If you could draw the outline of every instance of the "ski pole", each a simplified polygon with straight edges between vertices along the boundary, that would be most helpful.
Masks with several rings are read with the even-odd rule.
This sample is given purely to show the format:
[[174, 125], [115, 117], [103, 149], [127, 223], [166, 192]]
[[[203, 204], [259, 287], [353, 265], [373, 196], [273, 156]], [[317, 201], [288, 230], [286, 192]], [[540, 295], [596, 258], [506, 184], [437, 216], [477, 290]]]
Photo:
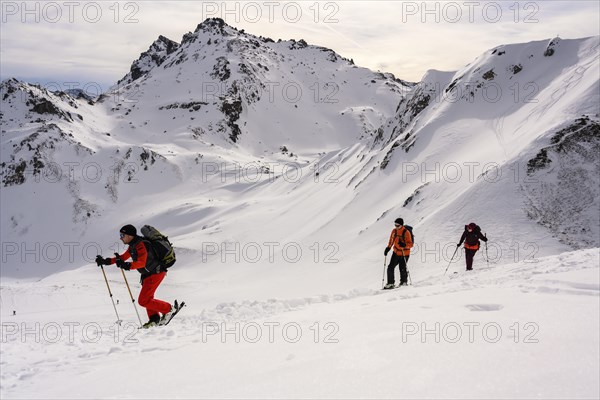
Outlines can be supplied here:
[[403, 256], [405, 263], [405, 267], [407, 271], [407, 275], [409, 284], [412, 286], [412, 280], [410, 276], [410, 271], [408, 270], [408, 266], [406, 257]]
[[444, 275], [445, 275], [452, 261], [458, 250], [459, 246], [456, 246], [456, 249], [446, 269], [444, 273]]
[[[135, 300], [134, 299], [128, 283], [128, 281], [124, 272], [122, 268], [121, 270], [122, 274], [132, 301], [133, 306], [137, 315], [138, 319], [140, 323], [140, 327], [143, 325], [141, 321], [141, 319], [139, 313], [135, 304]], [[118, 253], [115, 253], [115, 255], [118, 259], [120, 257]]]
[[382, 281], [382, 289], [384, 288], [385, 284], [385, 277], [387, 262], [387, 255], [384, 255], [384, 265]]
[[[487, 240], [485, 242], [486, 258], [487, 266], [489, 269], [489, 258], [488, 251]], [[484, 232], [484, 235], [486, 238], [487, 239], [487, 236]]]
[[110, 288], [104, 269], [102, 265], [100, 265], [100, 267], [102, 271], [109, 294], [110, 297], [117, 317], [117, 324], [121, 325], [121, 320], [118, 314], [114, 300], [113, 295]]

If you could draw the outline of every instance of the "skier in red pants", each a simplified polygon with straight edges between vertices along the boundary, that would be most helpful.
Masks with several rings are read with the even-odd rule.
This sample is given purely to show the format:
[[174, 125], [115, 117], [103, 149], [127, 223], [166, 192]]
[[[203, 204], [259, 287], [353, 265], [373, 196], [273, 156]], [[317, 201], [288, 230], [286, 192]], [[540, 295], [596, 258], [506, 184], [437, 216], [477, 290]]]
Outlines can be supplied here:
[[[159, 262], [155, 259], [154, 254], [150, 248], [151, 244], [138, 235], [136, 228], [132, 225], [125, 225], [120, 230], [120, 236], [121, 240], [124, 244], [128, 245], [128, 249], [123, 254], [118, 257], [108, 258], [102, 258], [102, 256], [97, 256], [96, 263], [107, 265], [115, 264], [120, 268], [127, 270], [133, 269], [138, 271], [141, 275], [142, 288], [139, 295], [138, 300], [139, 305], [146, 308], [149, 319], [142, 327], [147, 328], [158, 325], [162, 321], [167, 321], [174, 310], [170, 303], [154, 298], [155, 292], [166, 275], [166, 271], [162, 271]], [[130, 257], [133, 262], [126, 262]]]

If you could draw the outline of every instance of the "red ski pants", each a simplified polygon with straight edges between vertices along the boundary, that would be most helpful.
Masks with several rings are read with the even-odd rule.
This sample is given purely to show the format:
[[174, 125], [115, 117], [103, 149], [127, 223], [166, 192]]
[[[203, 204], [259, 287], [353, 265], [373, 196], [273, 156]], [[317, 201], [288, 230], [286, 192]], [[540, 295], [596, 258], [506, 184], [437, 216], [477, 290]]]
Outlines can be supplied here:
[[165, 314], [171, 310], [171, 305], [164, 301], [156, 299], [154, 297], [155, 292], [166, 275], [166, 272], [159, 272], [161, 273], [150, 275], [143, 280], [142, 287], [138, 299], [139, 305], [146, 308], [148, 317], [150, 317], [159, 313]]

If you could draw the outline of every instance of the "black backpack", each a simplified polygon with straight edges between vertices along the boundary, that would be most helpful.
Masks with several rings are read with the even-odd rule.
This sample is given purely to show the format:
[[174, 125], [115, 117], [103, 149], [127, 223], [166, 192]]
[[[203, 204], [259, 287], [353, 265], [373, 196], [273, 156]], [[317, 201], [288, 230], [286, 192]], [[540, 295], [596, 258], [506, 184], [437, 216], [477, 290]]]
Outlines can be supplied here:
[[481, 229], [477, 224], [473, 232], [469, 233], [467, 224], [466, 226], [465, 224], [465, 233], [466, 231], [465, 243], [471, 246], [473, 246], [479, 244], [479, 237], [478, 233], [481, 232]]
[[163, 235], [155, 228], [145, 224], [141, 229], [143, 239], [149, 242], [153, 251], [155, 257], [161, 267], [161, 271], [165, 271], [169, 268], [176, 262], [176, 258], [172, 243], [168, 239], [168, 237]]
[[[411, 240], [414, 245], [414, 238], [413, 227], [409, 225], [404, 225], [404, 228], [409, 232], [411, 239]], [[401, 247], [405, 247], [406, 245], [404, 241], [402, 240], [403, 238], [400, 241], [400, 243]]]

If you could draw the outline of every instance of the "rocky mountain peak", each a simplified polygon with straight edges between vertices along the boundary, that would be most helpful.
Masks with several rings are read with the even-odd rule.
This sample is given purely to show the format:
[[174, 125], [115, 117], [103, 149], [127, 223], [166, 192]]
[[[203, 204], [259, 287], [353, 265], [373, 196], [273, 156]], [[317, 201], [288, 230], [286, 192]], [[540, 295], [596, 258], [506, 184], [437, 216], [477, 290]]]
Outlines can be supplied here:
[[226, 23], [223, 19], [219, 18], [208, 18], [197, 26], [194, 33], [201, 32], [207, 33], [209, 32], [213, 33], [217, 33], [221, 35], [227, 35], [226, 28], [233, 29], [237, 30]]
[[3, 125], [11, 124], [15, 121], [25, 121], [41, 123], [57, 118], [68, 122], [72, 122], [76, 119], [83, 120], [83, 116], [79, 114], [78, 110], [81, 104], [76, 100], [81, 99], [85, 102], [89, 102], [90, 100], [82, 97], [77, 99], [72, 93], [60, 92], [52, 92], [41, 86], [20, 81], [14, 78], [11, 78], [4, 81], [0, 84], [0, 98], [2, 102], [2, 109], [0, 112], [0, 120]]
[[126, 85], [140, 78], [154, 68], [161, 65], [169, 55], [176, 51], [180, 46], [180, 44], [161, 35], [154, 41], [146, 52], [142, 53], [139, 58], [132, 63], [129, 73], [118, 82], [119, 85]]

